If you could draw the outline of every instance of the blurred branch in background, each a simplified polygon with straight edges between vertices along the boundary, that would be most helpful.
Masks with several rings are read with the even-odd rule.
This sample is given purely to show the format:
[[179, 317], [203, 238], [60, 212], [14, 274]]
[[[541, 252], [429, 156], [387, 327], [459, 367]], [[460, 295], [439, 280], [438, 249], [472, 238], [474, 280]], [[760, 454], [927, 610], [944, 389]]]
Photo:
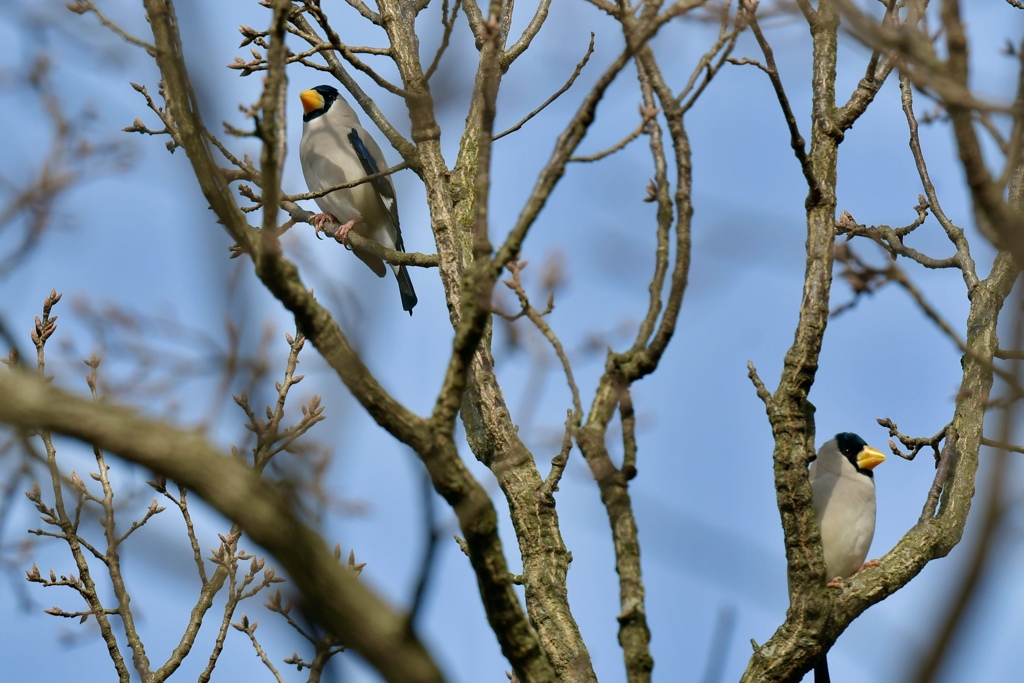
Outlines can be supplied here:
[[[983, 438], [982, 442], [987, 448], [982, 466], [985, 471], [979, 499], [982, 507], [976, 537], [971, 540], [971, 555], [962, 571], [945, 612], [910, 672], [915, 683], [930, 683], [939, 680], [950, 659], [968, 634], [968, 625], [976, 621], [981, 585], [994, 574], [993, 559], [1009, 549], [1015, 539], [1010, 523], [1012, 510], [1022, 505], [1019, 494], [1014, 498], [1013, 479], [1010, 475], [1014, 459], [1019, 460], [1024, 452], [1019, 426], [1024, 394], [1022, 359], [1016, 353], [1024, 349], [1024, 289], [1018, 287], [1011, 311], [1002, 338], [1009, 339], [1009, 345], [998, 349], [992, 362], [1001, 364], [1005, 398], [991, 402], [999, 408], [996, 439]], [[1024, 102], [1024, 79], [1018, 94], [1013, 138], [1016, 148], [1000, 147], [1007, 160], [1007, 172], [1003, 174], [1008, 205], [1019, 216], [1024, 214], [1024, 158], [1020, 149], [1024, 114], [1019, 108]], [[986, 237], [1000, 241], [1005, 227]], [[976, 211], [976, 217], [981, 218], [984, 212]]]
[[[0, 97], [16, 100], [20, 105], [17, 118], [33, 122], [32, 134], [25, 135], [16, 124], [8, 127], [5, 133], [5, 163], [0, 168], [0, 281], [24, 276], [24, 269], [49, 233], [67, 234], [84, 226], [70, 202], [74, 193], [99, 179], [125, 173], [135, 164], [134, 148], [120, 137], [107, 136], [88, 103], [75, 109], [56, 80], [51, 54], [37, 47], [0, 68]], [[6, 567], [19, 567], [18, 572], [6, 572], [8, 577], [17, 576], [34, 549], [33, 539], [14, 539], [9, 524], [13, 505], [38, 471], [33, 465], [33, 453], [37, 465], [42, 455], [26, 448], [26, 440], [14, 432], [6, 432], [0, 445], [0, 469], [4, 483], [0, 493], [0, 561]], [[13, 301], [0, 306], [0, 338], [10, 354], [6, 360], [14, 363], [23, 362], [24, 336], [15, 331], [21, 326], [10, 319]], [[24, 609], [32, 603], [19, 577], [13, 591]], [[42, 30], [26, 17], [23, 25], [27, 35], [38, 37]]]
[[8, 91], [22, 91], [36, 99], [52, 131], [47, 148], [41, 154], [24, 157], [16, 172], [0, 169], [0, 234], [5, 244], [0, 256], [0, 277], [6, 277], [38, 242], [46, 231], [60, 225], [65, 229], [74, 228], [74, 218], [60, 214], [62, 202], [68, 194], [79, 186], [107, 175], [127, 172], [133, 158], [131, 146], [121, 139], [95, 140], [90, 131], [93, 116], [88, 109], [70, 111], [58, 85], [53, 82], [50, 60], [44, 56], [37, 56], [30, 70], [0, 80], [0, 87]]
[[[31, 59], [31, 67], [0, 74], [0, 94], [8, 97], [17, 96], [24, 104], [23, 115], [28, 115], [38, 106], [51, 131], [41, 146], [31, 144], [24, 148], [17, 165], [0, 169], [0, 271], [0, 279], [8, 277], [38, 245], [46, 232], [55, 229], [71, 230], [77, 227], [73, 212], [64, 212], [65, 201], [72, 191], [103, 176], [126, 172], [132, 164], [133, 156], [131, 146], [121, 140], [95, 140], [91, 131], [93, 118], [88, 108], [70, 112], [58, 86], [53, 80], [50, 58], [44, 55], [38, 55]], [[4, 314], [0, 311], [0, 335], [9, 349], [18, 349], [19, 345], [9, 329]], [[25, 140], [15, 140], [11, 130], [9, 142], [12, 150]]]
[[[27, 574], [28, 581], [46, 587], [64, 586], [78, 593], [87, 606], [83, 611], [54, 607], [45, 611], [53, 616], [78, 619], [82, 623], [95, 618], [120, 680], [132, 679], [120, 644], [126, 642], [131, 651], [132, 667], [143, 680], [163, 681], [176, 671], [195, 646], [202, 622], [219, 597], [225, 599], [219, 628], [200, 680], [209, 680], [222, 652], [229, 625], [246, 634], [267, 668], [277, 675], [256, 637], [256, 623], [242, 612], [239, 623], [232, 621], [243, 602], [284, 581], [263, 559], [246, 552], [240, 545], [242, 530], [238, 523], [220, 535], [220, 543], [209, 558], [203, 558], [204, 534], [195, 527], [186, 486], [169, 484], [166, 477], [158, 476], [146, 483], [179, 511], [200, 581], [198, 594], [179, 642], [165, 662], [152, 665], [146, 650], [144, 632], [130, 603], [134, 585], [142, 576], [129, 577], [121, 563], [127, 541], [166, 509], [155, 498], [141, 514], [122, 503], [115, 507], [115, 491], [119, 490], [102, 446], [94, 444], [95, 468], [85, 479], [74, 470], [65, 475], [50, 430], [22, 431], [25, 441], [41, 440], [49, 482], [45, 493], [37, 484], [26, 494], [40, 515], [44, 526], [29, 531], [36, 536], [66, 541], [78, 572], [59, 576], [54, 570], [42, 571], [33, 563]], [[305, 339], [299, 334], [286, 336], [290, 348], [282, 381], [275, 383], [277, 395], [273, 407], [266, 406], [266, 419], [257, 416], [245, 392], [234, 398], [247, 417], [246, 427], [255, 437], [248, 460], [253, 470], [262, 474], [274, 458], [286, 453], [301, 454], [294, 444], [323, 418], [319, 397], [314, 395], [302, 409], [301, 419], [290, 425], [286, 422], [285, 407], [290, 392], [304, 377], [295, 372]], [[344, 650], [344, 644], [330, 635], [306, 632], [290, 616], [291, 606], [278, 591], [270, 596], [269, 609], [281, 615], [313, 646], [314, 656], [309, 662], [294, 655], [290, 663], [320, 675], [331, 656]], [[45, 347], [58, 328], [52, 310], [62, 297], [53, 291], [44, 304], [42, 317], [38, 318], [31, 337], [36, 348], [38, 375], [46, 378]], [[97, 378], [101, 360], [94, 355], [87, 362], [90, 372], [86, 379], [95, 405], [103, 401]], [[285, 494], [301, 500], [310, 498], [296, 486], [284, 487]], [[104, 591], [105, 574], [114, 593], [113, 608]], [[362, 568], [349, 554], [349, 571], [356, 577]], [[309, 506], [310, 517], [317, 518], [326, 505]], [[96, 540], [95, 522], [102, 532], [102, 541]], [[335, 548], [335, 560], [341, 562], [340, 546]], [[233, 449], [236, 456], [242, 458], [240, 449]], [[133, 518], [125, 530], [126, 517]]]
[[[992, 582], [995, 567], [993, 560], [1019, 543], [1019, 534], [1011, 527], [1012, 511], [1019, 510], [1024, 501], [1014, 489], [1011, 474], [1013, 459], [1024, 457], [1024, 447], [1019, 443], [1021, 403], [1019, 398], [999, 407], [997, 440], [985, 439], [987, 448], [983, 455], [983, 481], [978, 496], [982, 509], [976, 514], [979, 518], [974, 537], [970, 539], [970, 557], [948, 594], [944, 611], [932, 633], [925, 641], [928, 645], [910, 665], [908, 679], [918, 683], [931, 683], [942, 679], [949, 662], [970, 634], [970, 626], [985, 617], [978, 614], [981, 589], [986, 581]], [[1011, 349], [1024, 349], [1024, 291], [1019, 291], [1015, 299], [1016, 305], [1009, 322]], [[1018, 385], [1024, 377], [1021, 359], [1013, 359], [1008, 363], [1011, 377]]]

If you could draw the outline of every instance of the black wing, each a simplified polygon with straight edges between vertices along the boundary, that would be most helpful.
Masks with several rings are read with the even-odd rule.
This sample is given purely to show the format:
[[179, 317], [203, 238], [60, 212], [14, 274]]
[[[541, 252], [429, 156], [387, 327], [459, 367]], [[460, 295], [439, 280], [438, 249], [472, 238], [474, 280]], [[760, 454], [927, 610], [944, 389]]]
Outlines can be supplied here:
[[[371, 182], [381, 203], [390, 216], [396, 229], [397, 235], [396, 244], [397, 250], [404, 252], [404, 245], [401, 233], [397, 205], [397, 200], [392, 183], [389, 177], [384, 176], [375, 179]], [[352, 128], [347, 137], [362, 165], [367, 176], [379, 173], [380, 170], [372, 155], [361, 139], [357, 130]]]

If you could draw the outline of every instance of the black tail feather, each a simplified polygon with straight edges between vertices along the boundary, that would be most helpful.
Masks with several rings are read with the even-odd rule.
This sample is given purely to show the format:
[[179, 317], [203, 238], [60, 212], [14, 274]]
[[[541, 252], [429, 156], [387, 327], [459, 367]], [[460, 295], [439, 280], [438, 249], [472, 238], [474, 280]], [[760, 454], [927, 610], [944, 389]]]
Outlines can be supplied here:
[[830, 675], [827, 660], [827, 655], [823, 655], [814, 668], [814, 683], [830, 683]]
[[414, 290], [411, 279], [405, 266], [404, 265], [399, 267], [395, 274], [398, 282], [402, 302], [403, 310], [408, 311], [412, 316], [412, 309], [418, 303], [418, 299]]

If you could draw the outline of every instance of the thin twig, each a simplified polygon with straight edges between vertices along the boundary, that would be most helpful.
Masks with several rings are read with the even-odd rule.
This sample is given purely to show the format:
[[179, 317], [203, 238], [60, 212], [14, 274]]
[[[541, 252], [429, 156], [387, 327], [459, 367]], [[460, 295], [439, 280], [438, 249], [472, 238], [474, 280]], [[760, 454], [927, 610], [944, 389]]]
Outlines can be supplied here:
[[797, 122], [781, 79], [771, 46], [762, 32], [756, 16], [757, 3], [752, 0], [742, 0], [742, 6], [746, 9], [750, 27], [765, 58], [766, 64], [762, 69], [766, 72], [774, 89], [790, 133], [790, 144], [799, 162], [810, 193], [806, 200], [808, 205], [818, 204], [821, 194], [821, 190], [807, 154], [805, 140], [799, 130]]
[[965, 283], [970, 291], [978, 281], [975, 265], [970, 253], [969, 245], [963, 230], [949, 219], [942, 208], [929, 173], [920, 140], [919, 125], [914, 112], [913, 93], [909, 78], [902, 73], [899, 80], [902, 106], [908, 125], [910, 136], [909, 143], [915, 163], [929, 207], [950, 240], [956, 248], [957, 265], [962, 272]]
[[497, 140], [518, 130], [526, 123], [546, 108], [560, 96], [570, 88], [582, 71], [593, 53], [595, 44], [595, 35], [592, 31], [588, 48], [584, 56], [576, 66], [573, 72], [563, 86], [553, 94], [538, 107], [510, 128], [494, 136], [493, 140]]
[[643, 133], [649, 129], [650, 124], [657, 116], [660, 112], [659, 108], [641, 105], [639, 109], [641, 117], [641, 121], [636, 129], [616, 144], [603, 151], [590, 155], [570, 157], [569, 162], [578, 162], [589, 163], [601, 160], [623, 149], [630, 143], [637, 138]]
[[408, 162], [401, 162], [394, 166], [382, 171], [365, 176], [355, 180], [328, 187], [328, 188], [314, 192], [310, 192], [292, 195], [282, 195], [282, 201], [290, 201], [294, 202], [299, 201], [318, 198], [339, 190], [352, 188], [382, 178], [387, 177], [399, 171], [409, 168]]
[[982, 445], [992, 448], [1011, 452], [1024, 453], [1024, 446], [1016, 445], [1001, 441], [993, 440], [983, 437], [981, 440]]
[[340, 36], [331, 26], [319, 2], [307, 2], [306, 6], [324, 32], [334, 49], [341, 53], [345, 60], [355, 68], [368, 76], [381, 88], [399, 97], [405, 98], [406, 94], [404, 90], [381, 76], [364, 62], [357, 57], [355, 51], [341, 41]]
[[748, 372], [748, 377], [754, 385], [757, 396], [763, 401], [767, 409], [772, 409], [773, 399], [771, 392], [767, 388], [759, 376], [753, 362], [749, 360], [747, 364]]
[[560, 452], [552, 459], [551, 468], [538, 492], [543, 499], [550, 499], [558, 488], [559, 482], [564, 472], [573, 443], [572, 435], [579, 426], [579, 416], [574, 414], [573, 410], [567, 410], [562, 442]]
[[[545, 311], [540, 311], [533, 307], [523, 287], [521, 279], [521, 272], [529, 263], [525, 261], [509, 263], [507, 267], [512, 276], [511, 280], [503, 280], [504, 284], [515, 293], [520, 303], [521, 311], [518, 315], [524, 316], [531, 321], [551, 345], [562, 366], [571, 394], [574, 413], [582, 416], [582, 407], [579, 389], [574, 378], [571, 364], [561, 342], [544, 317], [554, 309], [554, 294], [550, 294]], [[507, 319], [514, 319], [513, 317], [500, 314]]]
[[74, 0], [66, 5], [69, 10], [77, 14], [84, 14], [91, 13], [95, 15], [102, 25], [129, 43], [145, 49], [151, 55], [155, 53], [155, 47], [151, 44], [136, 37], [131, 35], [105, 16], [95, 5], [91, 0]]
[[442, 15], [441, 22], [444, 30], [443, 31], [441, 42], [430, 65], [424, 73], [424, 79], [428, 82], [439, 67], [440, 61], [449, 46], [459, 8], [462, 4], [462, 0], [456, 0], [451, 10], [451, 14], [448, 13], [448, 0], [443, 0], [442, 7]]
[[534, 13], [519, 39], [506, 49], [501, 58], [502, 68], [507, 69], [509, 65], [530, 47], [533, 40], [540, 31], [548, 15], [551, 0], [540, 0]]
[[885, 427], [889, 432], [889, 436], [898, 438], [905, 448], [911, 449], [909, 453], [904, 453], [897, 447], [895, 442], [890, 438], [889, 445], [893, 454], [907, 460], [913, 460], [924, 447], [931, 447], [937, 464], [940, 457], [940, 443], [945, 439], [949, 439], [952, 428], [950, 424], [945, 425], [941, 430], [931, 437], [910, 437], [899, 432], [896, 423], [889, 418], [877, 418], [878, 425]]
[[[747, 25], [748, 10], [741, 6], [736, 15], [733, 29], [729, 31], [730, 13], [730, 2], [722, 3], [719, 33], [715, 43], [705, 53], [694, 68], [686, 85], [675, 98], [675, 102], [679, 104], [679, 114], [684, 114], [690, 110], [723, 66], [732, 61], [731, 55], [741, 34]], [[661, 16], [666, 19], [669, 12], [664, 12]]]
[[436, 566], [436, 557], [441, 534], [441, 530], [437, 524], [434, 506], [434, 499], [435, 493], [432, 482], [428, 474], [424, 472], [422, 476], [423, 487], [421, 487], [424, 533], [425, 543], [418, 576], [407, 618], [409, 627], [413, 628], [419, 615], [425, 599], [433, 571]]

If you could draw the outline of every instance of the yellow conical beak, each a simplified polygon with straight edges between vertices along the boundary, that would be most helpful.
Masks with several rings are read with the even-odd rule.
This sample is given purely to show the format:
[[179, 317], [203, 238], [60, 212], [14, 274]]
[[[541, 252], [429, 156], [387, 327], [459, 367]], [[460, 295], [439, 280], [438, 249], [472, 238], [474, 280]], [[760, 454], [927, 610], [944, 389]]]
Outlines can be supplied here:
[[299, 96], [305, 113], [309, 113], [322, 108], [325, 103], [323, 96], [315, 90], [310, 89], [301, 92]]
[[857, 468], [871, 470], [886, 460], [886, 457], [879, 451], [869, 446], [864, 446], [857, 457]]

